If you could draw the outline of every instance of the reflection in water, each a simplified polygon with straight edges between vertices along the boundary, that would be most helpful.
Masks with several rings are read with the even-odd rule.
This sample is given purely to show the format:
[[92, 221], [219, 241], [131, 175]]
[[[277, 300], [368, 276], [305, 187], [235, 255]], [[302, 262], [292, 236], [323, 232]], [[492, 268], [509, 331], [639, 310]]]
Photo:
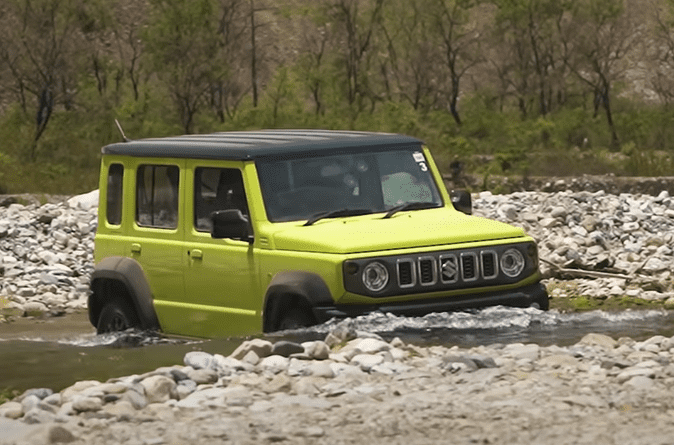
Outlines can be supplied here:
[[[46, 387], [58, 391], [80, 380], [90, 379], [104, 381], [111, 378], [144, 373], [160, 367], [182, 364], [184, 355], [189, 351], [200, 350], [215, 354], [229, 355], [245, 338], [194, 340], [168, 338], [160, 335], [135, 332], [95, 335], [90, 325], [71, 318], [49, 320], [41, 325], [36, 323], [12, 326], [0, 325], [0, 389], [9, 387], [21, 390], [38, 387]], [[389, 340], [397, 336], [406, 342], [419, 345], [472, 346], [515, 342], [566, 345], [573, 344], [590, 332], [604, 333], [615, 338], [626, 336], [639, 340], [658, 334], [669, 336], [674, 335], [674, 312], [655, 310], [609, 312], [599, 311], [565, 314], [554, 311], [545, 312], [532, 308], [524, 309], [493, 307], [482, 310], [450, 313], [436, 313], [421, 317], [400, 317], [389, 314], [376, 313], [351, 319], [330, 321], [314, 327], [271, 334], [266, 337], [272, 341], [286, 340], [299, 341], [322, 339], [332, 329], [346, 329], [376, 333]]]

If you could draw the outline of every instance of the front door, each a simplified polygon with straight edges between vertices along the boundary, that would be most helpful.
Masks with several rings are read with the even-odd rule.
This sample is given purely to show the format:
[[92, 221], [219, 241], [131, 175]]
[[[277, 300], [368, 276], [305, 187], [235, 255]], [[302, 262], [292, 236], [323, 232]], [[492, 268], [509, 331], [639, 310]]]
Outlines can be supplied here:
[[187, 210], [187, 217], [192, 221], [186, 221], [185, 255], [187, 263], [185, 278], [185, 301], [193, 314], [189, 322], [181, 331], [204, 337], [219, 337], [260, 332], [262, 328], [260, 302], [257, 293], [257, 267], [253, 245], [247, 241], [228, 239], [213, 239], [210, 234], [211, 225], [210, 214], [217, 210], [239, 209], [245, 217], [251, 218], [242, 175], [242, 163], [219, 162], [216, 166], [207, 166], [194, 161], [187, 169], [187, 193], [191, 193], [192, 203]]

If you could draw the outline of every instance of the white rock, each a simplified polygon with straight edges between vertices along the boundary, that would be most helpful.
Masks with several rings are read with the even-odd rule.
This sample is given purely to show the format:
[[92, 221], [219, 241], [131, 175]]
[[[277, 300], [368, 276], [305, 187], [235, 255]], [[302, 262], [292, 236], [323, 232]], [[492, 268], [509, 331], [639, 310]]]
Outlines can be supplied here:
[[511, 344], [505, 347], [504, 351], [517, 360], [522, 359], [532, 360], [536, 360], [538, 357], [540, 349], [539, 345], [535, 344], [519, 344]]
[[88, 193], [80, 195], [70, 198], [67, 202], [70, 207], [74, 209], [90, 210], [98, 206], [99, 198], [99, 193], [97, 189]]
[[77, 396], [72, 401], [72, 409], [78, 412], [87, 412], [98, 411], [102, 408], [103, 404], [101, 399], [97, 397], [93, 397]]
[[335, 376], [335, 372], [330, 364], [322, 361], [320, 362], [316, 362], [311, 364], [304, 370], [303, 374], [309, 376], [325, 378], [332, 378]]
[[0, 417], [6, 417], [12, 419], [18, 419], [22, 417], [24, 413], [23, 408], [21, 403], [15, 402], [10, 401], [0, 405]]
[[320, 341], [313, 341], [311, 342], [306, 342], [301, 344], [305, 349], [305, 353], [309, 358], [317, 360], [324, 360], [329, 358], [330, 353], [330, 349], [326, 342]]
[[358, 367], [364, 371], [368, 372], [375, 366], [384, 363], [384, 357], [380, 355], [358, 354], [351, 359], [350, 364]]
[[651, 378], [655, 377], [655, 372], [652, 368], [642, 367], [631, 367], [624, 370], [617, 375], [618, 382], [623, 383], [637, 376]]
[[176, 384], [174, 380], [162, 375], [156, 375], [147, 378], [142, 381], [141, 384], [144, 388], [146, 397], [149, 403], [160, 403], [165, 402], [174, 397], [176, 389]]
[[261, 368], [269, 371], [275, 374], [287, 370], [289, 366], [290, 361], [288, 358], [278, 355], [273, 355], [264, 358], [256, 365]]
[[206, 369], [211, 367], [213, 361], [213, 357], [211, 354], [201, 351], [192, 351], [187, 353], [184, 357], [184, 364], [191, 367], [195, 369]]
[[273, 347], [273, 344], [269, 341], [261, 339], [254, 339], [243, 342], [229, 357], [236, 359], [241, 360], [250, 352], [254, 352], [258, 358], [266, 357], [270, 355]]

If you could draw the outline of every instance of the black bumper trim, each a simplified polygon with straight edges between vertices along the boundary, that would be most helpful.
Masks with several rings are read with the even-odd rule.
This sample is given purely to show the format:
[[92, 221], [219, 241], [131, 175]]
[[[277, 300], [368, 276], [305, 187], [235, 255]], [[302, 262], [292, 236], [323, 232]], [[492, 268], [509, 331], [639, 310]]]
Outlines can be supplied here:
[[447, 312], [471, 308], [480, 308], [499, 305], [515, 307], [529, 307], [536, 302], [542, 310], [548, 310], [548, 295], [544, 286], [540, 283], [531, 285], [513, 290], [480, 294], [473, 294], [428, 300], [421, 300], [412, 302], [394, 303], [375, 305], [339, 305], [314, 307], [313, 312], [318, 322], [322, 323], [332, 318], [340, 318], [353, 317], [374, 312], [392, 313], [396, 315], [415, 316], [421, 316], [434, 312]]

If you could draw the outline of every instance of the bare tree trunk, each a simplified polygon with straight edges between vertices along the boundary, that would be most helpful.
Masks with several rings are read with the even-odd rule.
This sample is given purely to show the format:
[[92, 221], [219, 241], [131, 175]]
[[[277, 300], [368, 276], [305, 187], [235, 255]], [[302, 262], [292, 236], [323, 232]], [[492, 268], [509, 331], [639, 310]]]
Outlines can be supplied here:
[[251, 31], [251, 80], [252, 84], [253, 106], [257, 108], [258, 102], [258, 81], [257, 77], [256, 56], [256, 44], [255, 31], [256, 27], [255, 22], [255, 11], [254, 0], [250, 0], [251, 10], [250, 9]]
[[620, 145], [616, 129], [612, 116], [612, 112], [610, 100], [610, 86], [607, 80], [602, 79], [601, 104], [605, 111], [608, 125], [611, 133], [611, 148], [614, 150], [618, 150]]
[[457, 105], [458, 103], [459, 90], [460, 82], [460, 78], [452, 72], [451, 76], [452, 84], [452, 88], [450, 100], [450, 112], [456, 123], [460, 126], [463, 125], [459, 114]]

